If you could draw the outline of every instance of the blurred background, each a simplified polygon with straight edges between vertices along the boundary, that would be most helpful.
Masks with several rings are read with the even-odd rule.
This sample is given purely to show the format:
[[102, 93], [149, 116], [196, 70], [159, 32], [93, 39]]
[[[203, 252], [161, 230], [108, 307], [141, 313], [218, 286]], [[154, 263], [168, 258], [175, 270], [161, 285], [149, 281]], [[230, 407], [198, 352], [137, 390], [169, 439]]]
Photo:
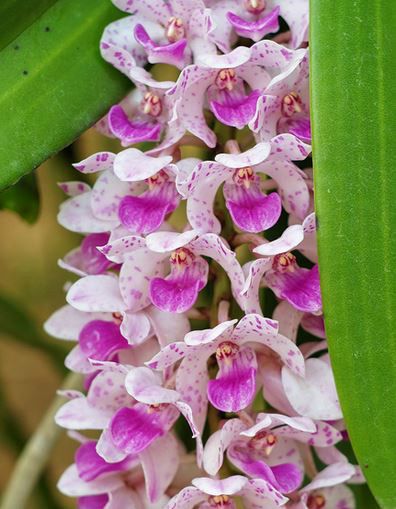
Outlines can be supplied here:
[[[71, 163], [79, 161], [95, 151], [117, 148], [118, 143], [103, 137], [91, 128], [69, 147], [43, 164], [32, 174], [20, 181], [17, 186], [0, 194], [0, 264], [2, 271], [0, 279], [0, 452], [1, 459], [0, 488], [2, 493], [11, 475], [16, 460], [26, 441], [38, 426], [67, 373], [62, 361], [73, 343], [53, 339], [43, 331], [42, 325], [50, 314], [65, 303], [64, 284], [77, 278], [58, 267], [57, 260], [78, 244], [81, 237], [65, 230], [57, 224], [56, 217], [60, 203], [66, 198], [56, 183], [69, 180], [82, 180], [87, 178], [72, 168]], [[56, 490], [56, 483], [61, 473], [73, 460], [75, 442], [61, 432], [44, 473], [28, 504], [28, 509], [57, 509], [75, 507], [75, 500], [64, 497]], [[5, 208], [18, 209], [18, 213]]]

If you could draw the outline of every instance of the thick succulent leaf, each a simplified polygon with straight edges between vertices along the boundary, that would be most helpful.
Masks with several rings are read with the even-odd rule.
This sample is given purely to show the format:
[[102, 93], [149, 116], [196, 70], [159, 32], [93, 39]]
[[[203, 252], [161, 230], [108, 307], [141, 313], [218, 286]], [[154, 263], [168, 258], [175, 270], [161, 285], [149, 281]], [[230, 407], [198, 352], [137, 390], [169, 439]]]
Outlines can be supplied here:
[[[101, 59], [99, 51], [100, 36], [106, 24], [120, 17], [120, 12], [107, 0], [58, 0], [0, 52], [0, 162], [0, 189], [10, 185], [68, 144], [105, 113], [109, 106], [121, 98], [131, 85], [126, 78]], [[19, 16], [24, 16], [24, 9], [29, 2], [20, 4]]]
[[396, 70], [394, 63], [396, 3], [383, 0], [332, 1], [311, 0], [311, 57], [314, 158], [320, 268], [326, 328], [329, 339], [330, 352], [339, 394], [354, 450], [371, 489], [383, 509], [396, 508], [395, 456], [396, 332], [396, 273], [393, 266], [396, 240], [392, 230], [396, 222], [396, 159], [392, 125], [396, 116], [395, 92]]
[[12, 41], [47, 9], [57, 1], [55, 0], [25, 0], [23, 4], [23, 9], [21, 9], [21, 2], [18, 0], [1, 0], [0, 5], [0, 49], [2, 49]]

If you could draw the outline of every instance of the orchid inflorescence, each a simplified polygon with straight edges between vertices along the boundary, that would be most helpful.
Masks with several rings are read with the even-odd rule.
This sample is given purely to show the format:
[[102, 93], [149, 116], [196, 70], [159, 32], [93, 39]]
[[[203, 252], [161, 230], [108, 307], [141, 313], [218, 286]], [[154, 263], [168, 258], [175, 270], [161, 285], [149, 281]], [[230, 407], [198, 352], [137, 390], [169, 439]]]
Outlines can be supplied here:
[[[75, 181], [60, 184], [70, 199], [63, 203], [58, 217], [61, 226], [84, 235], [81, 246], [66, 255], [59, 265], [80, 277], [67, 288], [66, 304], [46, 321], [46, 331], [57, 338], [78, 341], [65, 360], [69, 370], [84, 374], [85, 392], [63, 391], [67, 400], [55, 418], [79, 444], [74, 462], [61, 477], [58, 487], [64, 494], [78, 498], [78, 507], [85, 509], [168, 508], [225, 508], [354, 509], [355, 503], [349, 484], [363, 482], [362, 473], [334, 445], [348, 439], [327, 352], [320, 293], [312, 183], [308, 86], [308, 0], [113, 0], [114, 4], [129, 15], [107, 26], [101, 41], [102, 56], [131, 80], [135, 89], [97, 124], [98, 129], [127, 147], [118, 153], [99, 152], [74, 165], [78, 172], [99, 174], [93, 186]], [[263, 316], [262, 302], [272, 294], [277, 300], [271, 319]], [[164, 72], [176, 77], [176, 81], [158, 81], [153, 77]], [[310, 333], [309, 340], [301, 343], [300, 330]], [[96, 430], [88, 436], [80, 431]]]

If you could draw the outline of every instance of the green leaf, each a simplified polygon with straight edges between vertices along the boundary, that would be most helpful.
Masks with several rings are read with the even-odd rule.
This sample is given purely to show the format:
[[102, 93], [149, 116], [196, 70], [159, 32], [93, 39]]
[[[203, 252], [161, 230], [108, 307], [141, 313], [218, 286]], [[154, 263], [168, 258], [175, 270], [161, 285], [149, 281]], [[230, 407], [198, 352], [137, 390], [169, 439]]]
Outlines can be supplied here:
[[396, 3], [383, 0], [357, 0], [353, 2], [342, 0], [311, 0], [311, 80], [316, 206], [319, 228], [318, 232], [319, 256], [325, 319], [331, 357], [340, 399], [354, 450], [371, 489], [383, 509], [396, 508], [395, 456], [396, 332], [396, 273], [393, 266], [393, 257], [396, 251], [396, 238], [392, 231], [396, 221], [396, 160], [392, 125], [396, 116], [395, 90], [396, 70], [394, 63]]
[[[61, 150], [105, 113], [108, 107], [125, 95], [131, 85], [124, 76], [102, 60], [99, 51], [99, 41], [104, 27], [110, 22], [123, 16], [108, 0], [59, 0], [0, 52], [0, 119], [0, 190], [14, 183], [23, 175], [31, 171], [52, 154]], [[20, 8], [20, 16], [24, 15], [24, 10]]]
[[[379, 507], [377, 503], [369, 489], [367, 484], [350, 484], [349, 487], [353, 491], [355, 499], [357, 509], [378, 509]], [[352, 449], [350, 441], [342, 441], [336, 446], [342, 453], [346, 455], [351, 464], [356, 464], [357, 462], [356, 457]]]
[[0, 193], [0, 210], [7, 209], [15, 212], [20, 215], [23, 219], [29, 223], [33, 223], [37, 220], [39, 212], [39, 195], [35, 173], [31, 173], [22, 177], [18, 183]]
[[23, 9], [21, 12], [21, 3], [17, 0], [1, 0], [0, 7], [0, 49], [2, 49], [13, 40], [52, 5], [57, 1], [55, 0], [25, 0], [23, 4]]

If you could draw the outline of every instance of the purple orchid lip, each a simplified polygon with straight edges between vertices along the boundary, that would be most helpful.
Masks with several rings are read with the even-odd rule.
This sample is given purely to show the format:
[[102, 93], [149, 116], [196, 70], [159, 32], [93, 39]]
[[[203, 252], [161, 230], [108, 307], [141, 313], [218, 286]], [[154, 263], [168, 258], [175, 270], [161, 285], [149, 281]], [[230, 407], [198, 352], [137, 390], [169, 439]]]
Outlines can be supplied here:
[[164, 183], [154, 184], [152, 189], [147, 190], [142, 194], [138, 196], [127, 196], [122, 199], [119, 206], [119, 216], [122, 224], [131, 231], [143, 234], [147, 234], [155, 231], [161, 226], [164, 221], [166, 216], [175, 210], [180, 200], [174, 182], [162, 182]]
[[216, 352], [216, 358], [219, 365], [219, 371], [215, 380], [210, 380], [208, 384], [208, 398], [214, 407], [226, 412], [237, 412], [248, 406], [254, 397], [256, 386], [256, 374], [257, 368], [256, 357], [253, 351], [247, 347], [241, 349], [234, 343], [227, 341], [220, 344]]
[[302, 118], [300, 119], [296, 119], [289, 122], [289, 132], [294, 135], [302, 141], [309, 144], [311, 143], [311, 129], [310, 120], [307, 118]]
[[241, 129], [248, 124], [253, 117], [255, 113], [257, 102], [260, 95], [260, 91], [254, 90], [247, 95], [226, 90], [219, 92], [218, 93], [219, 98], [210, 102], [211, 109], [217, 119], [225, 124]]
[[155, 142], [159, 141], [162, 127], [158, 122], [136, 121], [130, 121], [121, 106], [117, 105], [111, 108], [108, 115], [109, 128], [112, 134], [126, 144], [135, 144], [140, 142], [149, 141]]
[[166, 45], [160, 45], [154, 42], [141, 24], [137, 24], [135, 27], [134, 34], [136, 40], [147, 52], [149, 61], [152, 63], [166, 63], [177, 67], [181, 67], [184, 65], [185, 57], [184, 56], [187, 44], [187, 40], [184, 38], [179, 39]]
[[83, 496], [78, 498], [78, 509], [105, 509], [105, 508], [109, 501], [109, 495], [105, 494], [100, 494], [98, 495]]
[[297, 309], [304, 312], [317, 313], [322, 309], [322, 303], [320, 289], [319, 273], [318, 266], [316, 265], [310, 269], [304, 269], [297, 266], [293, 267], [292, 270], [279, 271], [273, 270], [266, 274], [266, 281], [268, 285], [275, 293], [280, 298], [286, 300]]
[[119, 325], [113, 322], [98, 320], [93, 320], [84, 326], [79, 335], [79, 340], [80, 348], [87, 357], [97, 360], [109, 360], [113, 354], [119, 350], [129, 347], [127, 340], [121, 335]]
[[279, 19], [280, 7], [276, 6], [270, 13], [253, 21], [248, 21], [231, 12], [227, 12], [226, 16], [228, 20], [234, 28], [236, 32], [239, 36], [249, 38], [255, 41], [262, 39], [266, 35], [270, 33], [276, 33], [279, 29]]
[[159, 278], [155, 278], [151, 280], [150, 287], [150, 297], [153, 304], [160, 309], [164, 311], [176, 313], [181, 313], [192, 307], [198, 297], [199, 289], [199, 281], [184, 278], [168, 280]]
[[84, 238], [81, 244], [81, 250], [84, 260], [84, 266], [88, 274], [98, 274], [103, 272], [113, 264], [96, 248], [107, 244], [109, 237], [109, 233], [93, 233]]
[[150, 297], [153, 304], [160, 309], [167, 312], [181, 313], [192, 307], [198, 296], [199, 291], [206, 285], [208, 265], [206, 261], [199, 257], [192, 255], [187, 248], [182, 248], [177, 250], [172, 254], [171, 259], [172, 264], [171, 273], [167, 278], [153, 278], [150, 283]]
[[230, 213], [235, 224], [244, 231], [256, 233], [269, 229], [277, 222], [280, 216], [282, 207], [280, 196], [276, 193], [272, 193], [266, 196], [261, 191], [258, 183], [253, 182], [248, 188], [242, 185], [226, 183], [224, 187], [224, 194], [226, 201], [226, 205]]
[[149, 409], [145, 404], [137, 408], [123, 408], [115, 414], [110, 425], [112, 440], [118, 448], [129, 454], [138, 454], [146, 448], [157, 438], [164, 435], [165, 431], [160, 422], [159, 415], [155, 412], [150, 413]]
[[237, 442], [231, 446], [228, 452], [228, 456], [232, 463], [234, 464], [245, 473], [255, 478], [261, 478], [270, 484], [273, 488], [281, 493], [290, 493], [294, 491], [301, 485], [303, 478], [302, 469], [292, 463], [283, 463], [270, 466], [266, 462], [267, 458], [264, 452], [250, 449], [246, 443], [241, 442]]
[[112, 439], [117, 448], [128, 454], [136, 455], [148, 448], [156, 439], [163, 436], [173, 425], [179, 414], [178, 410], [173, 405], [167, 404], [155, 404], [149, 405], [138, 403], [131, 408], [123, 407], [114, 415], [110, 424], [110, 431]]

